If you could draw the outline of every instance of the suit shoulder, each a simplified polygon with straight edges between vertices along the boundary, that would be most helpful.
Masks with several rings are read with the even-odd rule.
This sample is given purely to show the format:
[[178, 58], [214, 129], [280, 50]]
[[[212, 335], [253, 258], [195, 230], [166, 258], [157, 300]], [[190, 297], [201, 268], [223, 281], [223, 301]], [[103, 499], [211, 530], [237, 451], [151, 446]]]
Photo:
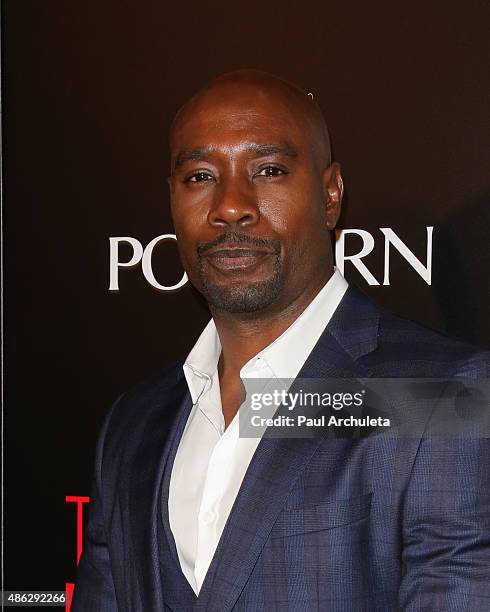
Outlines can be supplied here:
[[108, 416], [108, 427], [112, 432], [123, 429], [130, 430], [145, 422], [149, 414], [158, 407], [160, 408], [166, 404], [172, 409], [175, 405], [166, 401], [173, 395], [177, 386], [182, 384], [184, 378], [182, 366], [182, 362], [178, 362], [157, 372], [149, 378], [126, 391], [115, 401]]
[[421, 324], [398, 316], [381, 308], [378, 332], [378, 351], [384, 355], [386, 359], [403, 361], [408, 368], [407, 376], [447, 377], [460, 376], [473, 378], [488, 377], [490, 373], [490, 351], [453, 338], [443, 333], [431, 329]]
[[153, 397], [169, 390], [182, 380], [183, 376], [183, 361], [173, 363], [169, 366], [159, 370], [150, 377], [127, 390], [123, 395], [126, 402], [135, 403], [142, 401], [146, 401]]

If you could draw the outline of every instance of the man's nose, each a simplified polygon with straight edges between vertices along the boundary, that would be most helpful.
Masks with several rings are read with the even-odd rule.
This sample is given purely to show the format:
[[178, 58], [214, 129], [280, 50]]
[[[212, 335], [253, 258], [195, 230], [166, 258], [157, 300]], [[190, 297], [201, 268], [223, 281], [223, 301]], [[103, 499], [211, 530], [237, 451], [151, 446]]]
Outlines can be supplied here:
[[219, 227], [223, 227], [233, 225], [240, 227], [247, 227], [256, 224], [259, 220], [260, 216], [256, 198], [253, 192], [253, 187], [238, 179], [230, 179], [221, 183], [219, 187], [215, 192], [215, 198], [212, 206], [208, 214], [208, 221], [212, 226]]

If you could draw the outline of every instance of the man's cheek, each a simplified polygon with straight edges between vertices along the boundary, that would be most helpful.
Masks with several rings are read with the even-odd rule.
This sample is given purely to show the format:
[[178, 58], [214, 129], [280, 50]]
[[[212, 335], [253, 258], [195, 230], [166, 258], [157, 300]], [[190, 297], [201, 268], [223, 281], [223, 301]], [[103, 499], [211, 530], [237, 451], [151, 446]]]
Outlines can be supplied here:
[[183, 266], [187, 274], [196, 266], [195, 262], [197, 258], [197, 252], [194, 256], [193, 251], [196, 251], [196, 248], [193, 249], [190, 243], [186, 239], [185, 235], [181, 234], [176, 227], [175, 229], [177, 241], [177, 245], [180, 259]]

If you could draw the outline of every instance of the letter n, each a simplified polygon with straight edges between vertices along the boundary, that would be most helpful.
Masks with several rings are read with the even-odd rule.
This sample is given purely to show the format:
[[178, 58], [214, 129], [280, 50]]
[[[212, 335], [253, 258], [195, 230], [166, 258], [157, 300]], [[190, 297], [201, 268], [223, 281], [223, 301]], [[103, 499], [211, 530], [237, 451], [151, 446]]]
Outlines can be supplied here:
[[421, 262], [391, 228], [379, 228], [385, 237], [385, 248], [384, 271], [384, 276], [383, 285], [390, 285], [390, 279], [389, 275], [390, 271], [390, 245], [393, 245], [396, 249], [429, 286], [431, 283], [432, 261], [432, 244], [433, 226], [427, 226], [426, 266], [424, 266]]

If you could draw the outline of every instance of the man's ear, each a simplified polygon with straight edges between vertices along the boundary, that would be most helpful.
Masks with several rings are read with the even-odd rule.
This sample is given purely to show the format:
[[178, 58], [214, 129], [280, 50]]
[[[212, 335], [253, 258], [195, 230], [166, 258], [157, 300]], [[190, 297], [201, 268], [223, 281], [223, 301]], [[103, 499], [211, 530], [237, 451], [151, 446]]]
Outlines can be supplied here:
[[333, 162], [323, 173], [323, 180], [327, 219], [327, 226], [329, 230], [333, 230], [335, 228], [339, 218], [341, 210], [341, 206], [344, 189], [340, 166], [337, 162]]

